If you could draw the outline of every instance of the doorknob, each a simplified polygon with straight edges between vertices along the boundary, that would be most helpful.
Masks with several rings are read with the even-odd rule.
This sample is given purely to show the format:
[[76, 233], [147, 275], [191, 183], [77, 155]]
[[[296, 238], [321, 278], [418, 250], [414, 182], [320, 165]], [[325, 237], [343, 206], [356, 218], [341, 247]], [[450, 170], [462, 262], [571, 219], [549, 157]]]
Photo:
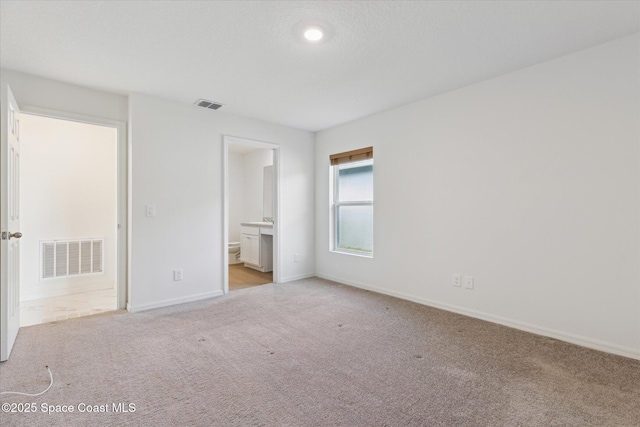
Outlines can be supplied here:
[[16, 238], [20, 238], [22, 237], [22, 233], [18, 232], [13, 233], [9, 232], [2, 232], [1, 235], [1, 240], [10, 240], [12, 237]]

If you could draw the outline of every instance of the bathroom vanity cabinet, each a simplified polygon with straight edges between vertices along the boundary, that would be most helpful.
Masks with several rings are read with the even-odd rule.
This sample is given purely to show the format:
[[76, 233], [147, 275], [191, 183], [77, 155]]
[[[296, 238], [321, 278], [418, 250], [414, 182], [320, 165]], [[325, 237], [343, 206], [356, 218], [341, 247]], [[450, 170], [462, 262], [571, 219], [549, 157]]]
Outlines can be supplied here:
[[264, 272], [271, 272], [273, 269], [273, 223], [268, 223], [257, 222], [255, 223], [241, 223], [241, 260], [245, 266], [257, 270]]

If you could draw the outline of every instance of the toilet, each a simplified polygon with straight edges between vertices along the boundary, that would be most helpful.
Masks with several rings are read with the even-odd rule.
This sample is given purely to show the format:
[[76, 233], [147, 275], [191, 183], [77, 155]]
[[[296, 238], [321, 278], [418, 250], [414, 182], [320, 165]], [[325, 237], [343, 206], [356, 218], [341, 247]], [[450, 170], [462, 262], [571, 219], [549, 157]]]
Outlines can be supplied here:
[[228, 248], [229, 254], [229, 265], [243, 263], [240, 259], [241, 242], [229, 242]]

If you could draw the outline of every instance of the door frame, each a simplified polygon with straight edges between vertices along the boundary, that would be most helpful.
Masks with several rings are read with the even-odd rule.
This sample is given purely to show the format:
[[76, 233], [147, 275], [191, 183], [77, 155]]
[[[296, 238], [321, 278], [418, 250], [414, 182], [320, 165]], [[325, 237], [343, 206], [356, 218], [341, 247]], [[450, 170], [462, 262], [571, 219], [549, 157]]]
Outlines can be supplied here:
[[117, 218], [117, 246], [116, 250], [117, 286], [117, 309], [125, 309], [127, 304], [129, 288], [128, 277], [128, 204], [128, 190], [129, 184], [127, 126], [126, 122], [113, 120], [44, 108], [24, 104], [21, 108], [21, 113], [57, 119], [115, 128], [117, 132], [117, 198], [116, 202]]
[[280, 207], [280, 177], [281, 173], [280, 144], [227, 135], [223, 135], [223, 236], [222, 249], [223, 293], [226, 295], [229, 291], [228, 246], [229, 239], [228, 230], [229, 220], [228, 215], [229, 193], [228, 187], [229, 179], [228, 161], [229, 145], [234, 144], [246, 145], [254, 147], [258, 149], [273, 149], [274, 184], [273, 221], [273, 246], [273, 283], [279, 283], [281, 278], [281, 258], [280, 254], [281, 250]]

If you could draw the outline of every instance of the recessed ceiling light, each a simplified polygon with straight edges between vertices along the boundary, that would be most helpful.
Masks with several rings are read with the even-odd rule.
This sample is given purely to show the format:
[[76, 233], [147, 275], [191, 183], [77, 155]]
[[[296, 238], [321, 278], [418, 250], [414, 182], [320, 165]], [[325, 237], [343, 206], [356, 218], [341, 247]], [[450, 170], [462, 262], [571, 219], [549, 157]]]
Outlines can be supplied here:
[[321, 28], [317, 27], [310, 27], [305, 30], [304, 35], [305, 38], [310, 41], [318, 41], [322, 39], [324, 35], [324, 34]]

